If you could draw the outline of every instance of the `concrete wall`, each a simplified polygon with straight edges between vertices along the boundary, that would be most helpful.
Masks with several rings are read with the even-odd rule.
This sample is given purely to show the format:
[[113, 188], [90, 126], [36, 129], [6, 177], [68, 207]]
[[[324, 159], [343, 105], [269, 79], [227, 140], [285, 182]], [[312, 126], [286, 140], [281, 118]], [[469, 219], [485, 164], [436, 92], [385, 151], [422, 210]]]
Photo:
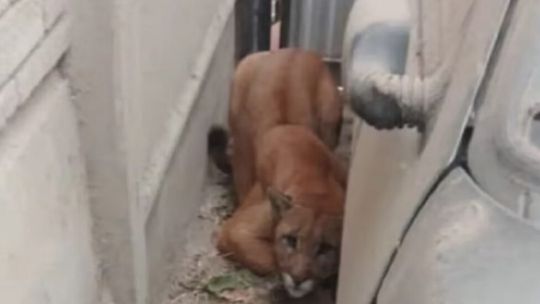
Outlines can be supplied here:
[[71, 99], [68, 83], [58, 72], [57, 64], [69, 45], [68, 30], [69, 26], [65, 10], [65, 2], [61, 0], [0, 0], [0, 303], [51, 303], [58, 304], [83, 303], [92, 304], [97, 302], [96, 262], [92, 251], [91, 220], [89, 211], [86, 178], [77, 129], [77, 122]]
[[[206, 149], [207, 132], [211, 124], [216, 122], [225, 123], [228, 104], [229, 88], [230, 79], [233, 74], [234, 60], [234, 20], [226, 14], [211, 26], [217, 30], [224, 26], [223, 31], [215, 31], [208, 36], [205, 42], [207, 55], [198, 58], [201, 69], [196, 69], [194, 74], [195, 78], [185, 89], [193, 93], [182, 96], [175, 108], [181, 107], [186, 114], [173, 117], [174, 125], [184, 124], [176, 139], [177, 145], [166, 173], [162, 178], [162, 183], [158, 194], [153, 201], [154, 205], [148, 214], [145, 226], [147, 242], [149, 282], [151, 299], [156, 300], [160, 299], [167, 274], [175, 260], [185, 249], [185, 243], [189, 241], [184, 233], [189, 223], [195, 219], [204, 198], [203, 189], [206, 177], [207, 158]], [[192, 109], [187, 108], [191, 104]]]
[[182, 230], [195, 215], [201, 198], [206, 169], [206, 133], [212, 121], [224, 119], [233, 62], [234, 32], [232, 14], [235, 0], [202, 0], [198, 1], [176, 0], [0, 0], [0, 303], [89, 303], [154, 303], [160, 300], [175, 257], [180, 254], [185, 237]]
[[222, 119], [225, 108], [218, 105], [227, 103], [229, 82], [233, 66], [233, 31], [231, 15], [235, 1], [209, 0], [194, 1], [162, 0], [153, 1], [123, 0], [72, 0], [73, 22], [73, 41], [68, 68], [80, 117], [83, 148], [87, 162], [92, 212], [94, 219], [95, 248], [100, 260], [99, 278], [116, 303], [148, 303], [157, 301], [171, 269], [170, 264], [181, 251], [183, 229], [194, 216], [200, 201], [206, 167], [206, 132], [213, 120]]

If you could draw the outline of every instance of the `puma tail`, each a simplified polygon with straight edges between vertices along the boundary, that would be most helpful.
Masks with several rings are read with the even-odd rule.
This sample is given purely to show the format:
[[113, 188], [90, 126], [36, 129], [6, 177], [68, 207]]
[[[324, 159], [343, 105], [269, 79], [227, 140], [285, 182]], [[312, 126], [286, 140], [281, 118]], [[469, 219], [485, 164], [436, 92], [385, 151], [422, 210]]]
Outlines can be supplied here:
[[223, 127], [217, 126], [212, 126], [208, 134], [208, 153], [211, 159], [218, 169], [224, 173], [228, 174], [232, 174], [232, 168], [229, 157], [228, 153], [228, 149], [229, 139], [228, 132]]

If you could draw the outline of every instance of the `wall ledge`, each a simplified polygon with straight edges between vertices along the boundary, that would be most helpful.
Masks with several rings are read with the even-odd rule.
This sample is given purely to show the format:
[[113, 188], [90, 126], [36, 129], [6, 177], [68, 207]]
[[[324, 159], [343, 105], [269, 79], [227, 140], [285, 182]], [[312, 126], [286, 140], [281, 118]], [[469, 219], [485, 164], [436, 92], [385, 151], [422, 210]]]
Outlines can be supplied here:
[[137, 204], [143, 223], [146, 223], [155, 204], [167, 171], [172, 161], [172, 159], [181, 141], [190, 116], [195, 106], [213, 59], [219, 42], [228, 21], [234, 11], [235, 0], [225, 0], [222, 4], [215, 16], [213, 18], [201, 47], [201, 52], [195, 62], [190, 78], [187, 82], [180, 97], [168, 119], [165, 125], [165, 130], [163, 135], [158, 141], [144, 170], [142, 177], [138, 182]]

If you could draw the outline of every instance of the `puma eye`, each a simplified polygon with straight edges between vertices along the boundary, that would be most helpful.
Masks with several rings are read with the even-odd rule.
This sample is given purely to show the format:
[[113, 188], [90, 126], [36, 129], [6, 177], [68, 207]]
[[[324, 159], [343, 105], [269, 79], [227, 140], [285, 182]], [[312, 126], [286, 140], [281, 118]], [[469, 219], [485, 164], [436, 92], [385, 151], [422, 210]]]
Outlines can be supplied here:
[[289, 235], [287, 235], [282, 238], [282, 239], [285, 245], [291, 248], [295, 249], [297, 245], [297, 238], [295, 236]]
[[320, 244], [318, 249], [317, 251], [317, 255], [325, 255], [333, 251], [335, 247], [327, 243], [323, 243], [321, 244]]

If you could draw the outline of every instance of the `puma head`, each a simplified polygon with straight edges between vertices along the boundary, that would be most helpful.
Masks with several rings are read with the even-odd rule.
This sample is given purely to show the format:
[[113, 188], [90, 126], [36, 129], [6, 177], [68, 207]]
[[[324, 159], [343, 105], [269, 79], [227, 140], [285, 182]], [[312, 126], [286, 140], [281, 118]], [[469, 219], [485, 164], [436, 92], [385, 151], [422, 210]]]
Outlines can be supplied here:
[[268, 189], [267, 194], [269, 200], [272, 205], [276, 222], [274, 248], [278, 269], [282, 277], [284, 285], [289, 295], [294, 298], [300, 298], [311, 292], [320, 282], [336, 274], [338, 269], [339, 261], [339, 251], [341, 236], [342, 217], [323, 213], [313, 209], [300, 206], [292, 202], [291, 198], [273, 189]]

